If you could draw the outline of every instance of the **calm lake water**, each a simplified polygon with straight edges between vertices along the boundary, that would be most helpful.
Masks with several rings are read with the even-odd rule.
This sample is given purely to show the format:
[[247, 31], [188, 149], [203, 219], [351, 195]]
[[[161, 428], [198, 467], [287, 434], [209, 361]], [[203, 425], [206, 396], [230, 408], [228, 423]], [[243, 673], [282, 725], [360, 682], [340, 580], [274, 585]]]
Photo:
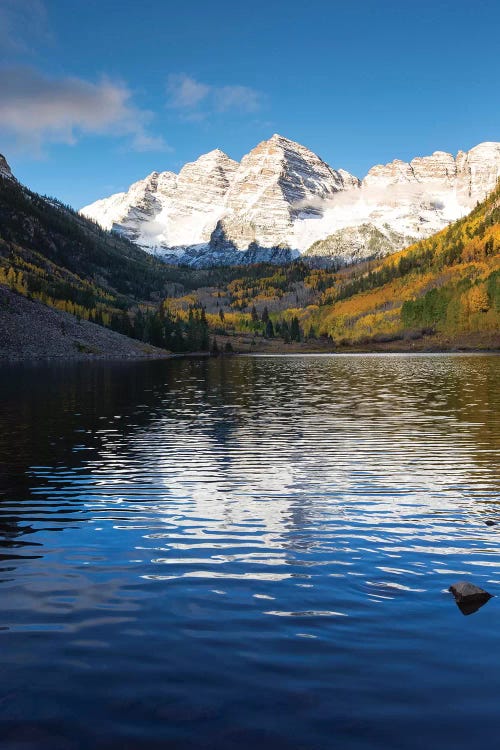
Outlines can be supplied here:
[[[362, 356], [235, 357], [229, 359], [113, 364], [3, 366], [0, 370], [0, 750], [127, 749], [307, 750], [417, 750], [497, 747], [500, 728], [500, 358], [493, 356]], [[497, 595], [475, 613], [464, 617], [446, 589], [461, 578], [468, 578]]]

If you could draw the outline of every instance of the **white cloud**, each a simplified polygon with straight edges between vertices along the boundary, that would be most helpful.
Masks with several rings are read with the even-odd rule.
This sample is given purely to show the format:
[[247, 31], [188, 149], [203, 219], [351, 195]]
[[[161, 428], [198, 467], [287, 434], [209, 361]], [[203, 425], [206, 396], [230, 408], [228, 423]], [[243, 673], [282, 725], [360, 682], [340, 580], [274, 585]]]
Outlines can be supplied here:
[[189, 119], [202, 119], [215, 112], [221, 113], [234, 112], [246, 113], [258, 111], [261, 104], [261, 97], [260, 93], [251, 88], [240, 85], [214, 86], [201, 82], [185, 73], [169, 75], [167, 89], [169, 97], [168, 102], [169, 106], [180, 111]]
[[49, 78], [33, 69], [20, 67], [0, 70], [0, 132], [4, 137], [13, 139], [20, 147], [41, 150], [44, 144], [52, 142], [74, 144], [83, 134], [93, 134], [113, 136], [130, 136], [131, 147], [137, 150], [162, 150], [167, 146], [162, 139], [148, 133], [147, 126], [151, 118], [151, 113], [136, 108], [131, 101], [131, 92], [124, 84], [106, 79], [93, 83], [75, 77]]
[[184, 74], [171, 74], [168, 79], [168, 87], [171, 98], [171, 107], [182, 109], [186, 108], [188, 109], [197, 107], [209, 95], [211, 88], [207, 85], [200, 82]]

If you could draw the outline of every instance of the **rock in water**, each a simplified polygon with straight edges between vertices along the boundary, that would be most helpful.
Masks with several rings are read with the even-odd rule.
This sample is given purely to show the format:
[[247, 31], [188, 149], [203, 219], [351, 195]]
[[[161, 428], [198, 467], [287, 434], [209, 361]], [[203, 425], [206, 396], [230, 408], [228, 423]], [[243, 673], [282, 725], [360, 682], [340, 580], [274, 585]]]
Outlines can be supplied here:
[[449, 591], [454, 595], [457, 605], [464, 615], [468, 615], [474, 613], [493, 596], [479, 587], [466, 581], [461, 581], [449, 587]]

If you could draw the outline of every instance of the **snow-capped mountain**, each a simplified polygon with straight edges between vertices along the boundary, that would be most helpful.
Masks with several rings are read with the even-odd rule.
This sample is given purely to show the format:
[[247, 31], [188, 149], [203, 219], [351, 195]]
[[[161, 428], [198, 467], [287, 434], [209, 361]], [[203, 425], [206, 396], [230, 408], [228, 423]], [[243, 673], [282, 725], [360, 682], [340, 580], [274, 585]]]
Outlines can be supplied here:
[[95, 220], [106, 229], [116, 228], [147, 249], [187, 245], [208, 240], [217, 222], [224, 212], [224, 202], [238, 165], [220, 150], [215, 150], [202, 156], [195, 162], [186, 164], [177, 175], [172, 172], [152, 173], [144, 179], [133, 184], [126, 193], [119, 193], [84, 208], [81, 213]]
[[493, 189], [500, 174], [500, 143], [483, 143], [456, 156], [439, 151], [429, 156], [416, 158], [408, 163], [398, 160], [371, 168], [362, 181], [342, 169], [334, 169], [305, 147], [276, 134], [255, 148], [238, 163], [217, 149], [184, 166], [179, 173], [155, 172], [130, 187], [128, 191], [98, 201], [80, 210], [105, 228], [119, 231], [149, 251], [162, 255], [167, 260], [196, 266], [267, 261], [283, 262], [304, 253], [308, 256], [323, 256], [345, 263], [394, 251], [414, 240], [427, 237], [466, 213]]

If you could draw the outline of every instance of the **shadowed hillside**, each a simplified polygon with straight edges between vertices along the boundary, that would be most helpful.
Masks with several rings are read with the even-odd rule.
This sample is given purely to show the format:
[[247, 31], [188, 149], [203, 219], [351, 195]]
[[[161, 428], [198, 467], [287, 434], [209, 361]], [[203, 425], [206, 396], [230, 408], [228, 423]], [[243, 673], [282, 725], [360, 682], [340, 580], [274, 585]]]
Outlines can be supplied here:
[[[149, 344], [175, 351], [203, 350], [208, 348], [207, 328], [202, 309], [193, 309], [186, 323], [167, 315], [159, 307], [161, 301], [169, 295], [182, 293], [185, 289], [184, 282], [193, 283], [193, 272], [169, 267], [120, 236], [103, 230], [97, 225], [55, 200], [42, 197], [23, 186], [13, 177], [4, 159], [0, 174], [0, 283], [12, 291], [33, 301], [76, 316], [77, 320], [88, 321]], [[41, 322], [37, 331], [40, 339], [45, 335]], [[21, 338], [16, 345], [22, 346]]]

